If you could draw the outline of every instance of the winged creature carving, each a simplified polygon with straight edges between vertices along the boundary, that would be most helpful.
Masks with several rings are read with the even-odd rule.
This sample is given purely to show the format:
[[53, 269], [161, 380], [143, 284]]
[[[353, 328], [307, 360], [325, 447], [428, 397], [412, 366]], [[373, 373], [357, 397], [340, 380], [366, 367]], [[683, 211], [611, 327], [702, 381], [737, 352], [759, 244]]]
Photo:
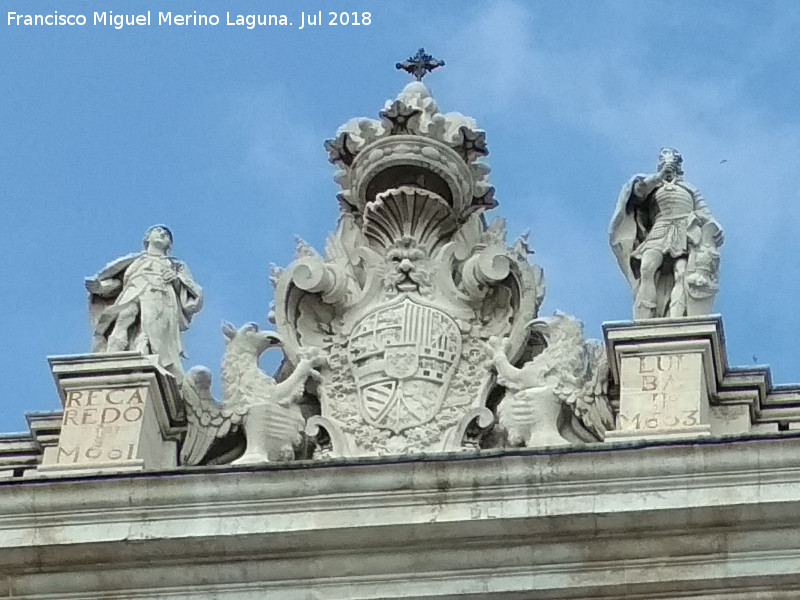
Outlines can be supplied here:
[[506, 431], [509, 445], [517, 446], [548, 446], [569, 444], [570, 440], [564, 437], [565, 430], [572, 429], [573, 434], [570, 438], [602, 440], [607, 429], [613, 428], [613, 415], [608, 400], [608, 363], [605, 351], [600, 342], [593, 340], [585, 341], [581, 321], [562, 313], [556, 313], [552, 318], [533, 320], [528, 326], [543, 337], [546, 345], [544, 350], [519, 368], [512, 365], [507, 357], [508, 339], [490, 338], [487, 348], [497, 372], [497, 382], [506, 387], [506, 394], [498, 406], [498, 424]]
[[222, 364], [223, 402], [216, 402], [211, 391], [211, 373], [206, 367], [195, 366], [186, 373], [182, 388], [182, 395], [185, 402], [188, 426], [181, 453], [183, 465], [196, 465], [202, 462], [214, 441], [242, 428], [246, 442], [245, 452], [231, 464], [252, 464], [295, 458], [295, 448], [302, 440], [301, 435], [305, 422], [297, 402], [303, 395], [308, 377], [321, 378], [318, 368], [326, 362], [316, 348], [306, 349], [291, 375], [279, 384], [258, 367], [258, 358], [265, 351], [283, 344], [278, 333], [259, 330], [257, 323], [249, 323], [237, 330], [227, 321], [222, 326], [227, 345]]

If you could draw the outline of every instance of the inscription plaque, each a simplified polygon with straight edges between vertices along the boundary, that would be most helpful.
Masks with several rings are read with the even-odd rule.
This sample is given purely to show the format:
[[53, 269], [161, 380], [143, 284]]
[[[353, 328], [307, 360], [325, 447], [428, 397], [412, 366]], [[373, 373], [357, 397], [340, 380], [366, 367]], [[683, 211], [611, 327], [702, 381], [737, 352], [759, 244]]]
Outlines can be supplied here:
[[693, 439], [719, 434], [719, 426], [712, 432], [712, 405], [719, 405], [718, 387], [724, 373], [724, 348], [721, 319], [717, 316], [675, 319], [656, 319], [633, 322], [603, 324], [611, 361], [612, 376], [619, 388], [619, 406], [615, 430], [606, 433], [606, 440], [650, 440]]
[[144, 387], [126, 387], [122, 388], [69, 390], [66, 394], [61, 433], [55, 459], [56, 464], [71, 464], [102, 463], [118, 461], [130, 461], [136, 459], [139, 439], [149, 391]]
[[621, 359], [621, 392], [617, 431], [645, 432], [682, 429], [697, 427], [706, 423], [707, 402], [702, 357], [701, 353], [672, 353], [626, 356]]

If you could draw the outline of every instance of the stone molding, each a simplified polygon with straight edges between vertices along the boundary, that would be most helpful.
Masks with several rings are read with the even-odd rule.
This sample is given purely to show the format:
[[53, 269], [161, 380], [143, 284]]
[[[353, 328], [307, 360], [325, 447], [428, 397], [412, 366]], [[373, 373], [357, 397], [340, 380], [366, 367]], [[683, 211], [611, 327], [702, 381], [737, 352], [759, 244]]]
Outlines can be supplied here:
[[296, 463], [258, 468], [204, 467], [176, 471], [49, 479], [46, 483], [28, 479], [0, 482], [0, 596], [19, 598], [230, 598], [258, 598], [269, 591], [271, 598], [457, 598], [524, 598], [536, 589], [538, 598], [759, 598], [760, 590], [792, 590], [800, 567], [800, 462], [800, 437], [796, 434], [734, 441], [586, 446], [585, 450], [564, 452], [504, 451], [423, 456], [405, 460], [370, 459]]

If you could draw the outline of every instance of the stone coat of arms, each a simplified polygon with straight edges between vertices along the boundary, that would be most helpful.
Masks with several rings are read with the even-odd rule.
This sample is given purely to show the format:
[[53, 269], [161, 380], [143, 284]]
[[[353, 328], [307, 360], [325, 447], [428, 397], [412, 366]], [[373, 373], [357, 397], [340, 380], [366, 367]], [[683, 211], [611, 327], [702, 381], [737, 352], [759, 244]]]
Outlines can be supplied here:
[[512, 353], [522, 356], [528, 346], [527, 322], [536, 315], [545, 292], [542, 269], [529, 263], [525, 237], [508, 246], [502, 219], [487, 223], [483, 213], [496, 205], [493, 188], [488, 183], [485, 136], [467, 116], [441, 113], [423, 83], [413, 82], [380, 112], [381, 120], [355, 119], [342, 127], [335, 138], [325, 143], [333, 163], [338, 166], [340, 219], [322, 254], [299, 241], [296, 260], [286, 269], [273, 271], [275, 294], [274, 320], [289, 359], [306, 347], [320, 347], [328, 360], [314, 394], [319, 402], [319, 414], [308, 419], [307, 432], [315, 442], [318, 455], [369, 455], [452, 450], [479, 445], [483, 432], [495, 422], [486, 404], [494, 381], [492, 360], [484, 347], [490, 336], [509, 337]]
[[[536, 318], [545, 293], [543, 271], [530, 261], [527, 235], [508, 245], [504, 220], [487, 220], [485, 213], [497, 205], [489, 180], [485, 134], [472, 119], [457, 113], [443, 113], [420, 80], [407, 85], [397, 98], [386, 103], [378, 120], [362, 118], [348, 121], [326, 145], [339, 187], [339, 222], [320, 253], [298, 239], [295, 260], [285, 269], [273, 267], [271, 279], [276, 294], [270, 317], [277, 331], [264, 333], [247, 325], [231, 338], [222, 371], [226, 391], [221, 404], [212, 399], [208, 370], [194, 369], [183, 395], [192, 416], [183, 453], [188, 464], [285, 459], [391, 455], [541, 444], [579, 443], [600, 439], [613, 422], [607, 399], [607, 365], [602, 347], [584, 342], [580, 322], [563, 315], [547, 321]], [[286, 357], [274, 380], [259, 372], [257, 356], [272, 344], [281, 347]], [[407, 62], [419, 78], [437, 63], [421, 51]], [[254, 395], [252, 381], [262, 382]]]

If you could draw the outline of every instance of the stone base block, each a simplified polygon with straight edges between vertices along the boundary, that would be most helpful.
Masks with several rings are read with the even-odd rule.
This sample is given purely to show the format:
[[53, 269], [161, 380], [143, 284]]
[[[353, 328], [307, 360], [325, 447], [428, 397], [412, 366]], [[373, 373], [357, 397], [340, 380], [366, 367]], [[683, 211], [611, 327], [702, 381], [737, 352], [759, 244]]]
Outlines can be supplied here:
[[113, 472], [171, 468], [177, 466], [178, 443], [185, 421], [177, 383], [173, 376], [159, 367], [154, 357], [131, 352], [51, 357], [49, 361], [64, 408], [58, 444], [44, 449], [42, 463], [36, 472], [41, 475]]
[[629, 323], [614, 323], [603, 325], [614, 379], [618, 383], [620, 394], [616, 430], [606, 434], [606, 440], [679, 439], [711, 436], [711, 403], [722, 375], [720, 369], [722, 348], [721, 321], [718, 316], [682, 319], [655, 319]]

